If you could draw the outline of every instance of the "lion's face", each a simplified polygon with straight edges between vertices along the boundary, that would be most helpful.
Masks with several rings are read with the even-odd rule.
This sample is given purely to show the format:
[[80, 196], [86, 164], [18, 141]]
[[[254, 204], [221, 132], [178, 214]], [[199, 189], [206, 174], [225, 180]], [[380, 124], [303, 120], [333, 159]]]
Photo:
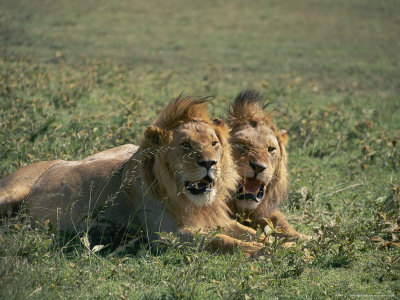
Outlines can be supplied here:
[[282, 142], [283, 136], [278, 137], [273, 130], [263, 123], [261, 124], [243, 124], [237, 127], [232, 130], [230, 142], [233, 149], [233, 156], [237, 166], [237, 171], [241, 177], [241, 181], [238, 187], [234, 201], [237, 207], [244, 210], [255, 210], [267, 195], [268, 188], [277, 181], [280, 174], [277, 171], [282, 163], [282, 156], [285, 155]]
[[171, 201], [179, 201], [186, 200], [198, 207], [208, 206], [215, 201], [224, 202], [230, 191], [234, 190], [237, 183], [238, 176], [232, 159], [230, 146], [228, 142], [229, 134], [228, 127], [220, 120], [211, 121], [189, 120], [171, 129], [166, 130], [156, 126], [149, 126], [145, 133], [145, 148], [150, 148], [153, 158], [151, 163], [142, 167], [146, 178], [147, 184], [158, 197], [163, 197], [166, 193]]
[[190, 122], [181, 125], [173, 130], [173, 140], [171, 144], [171, 149], [168, 153], [168, 161], [170, 166], [174, 171], [174, 177], [178, 193], [182, 193], [195, 205], [199, 207], [213, 202], [217, 193], [216, 194], [215, 180], [221, 176], [221, 163], [222, 145], [212, 125], [202, 122]]

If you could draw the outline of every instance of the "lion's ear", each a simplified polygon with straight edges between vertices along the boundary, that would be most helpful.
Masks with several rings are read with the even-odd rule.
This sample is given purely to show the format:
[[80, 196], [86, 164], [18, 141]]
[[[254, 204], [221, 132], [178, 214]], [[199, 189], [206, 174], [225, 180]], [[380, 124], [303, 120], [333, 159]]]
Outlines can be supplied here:
[[143, 144], [144, 144], [148, 147], [155, 147], [163, 145], [165, 145], [169, 142], [170, 134], [169, 132], [163, 129], [156, 126], [150, 126], [148, 127], [147, 127], [144, 133], [144, 137]]
[[283, 146], [286, 146], [288, 142], [289, 138], [287, 131], [285, 129], [281, 129], [279, 132], [280, 138], [280, 140]]

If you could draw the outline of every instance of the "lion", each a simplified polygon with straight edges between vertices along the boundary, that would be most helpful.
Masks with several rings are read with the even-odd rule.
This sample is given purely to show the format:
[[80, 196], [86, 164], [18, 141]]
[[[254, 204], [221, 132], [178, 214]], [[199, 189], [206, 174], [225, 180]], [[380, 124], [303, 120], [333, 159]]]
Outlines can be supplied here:
[[211, 240], [210, 248], [223, 252], [230, 252], [239, 245], [247, 256], [259, 255], [263, 245], [256, 231], [239, 223], [231, 218], [227, 200], [236, 188], [239, 178], [231, 153], [231, 148], [229, 142], [229, 129], [221, 119], [210, 120], [206, 107], [207, 98], [178, 97], [163, 110], [155, 122], [145, 130], [143, 140], [139, 149], [125, 167], [124, 174], [126, 191], [132, 201], [135, 208], [135, 216], [145, 228], [150, 240], [156, 238], [158, 232], [172, 232], [176, 234], [184, 241], [191, 241], [195, 232], [208, 233], [218, 228], [222, 230]]
[[110, 221], [121, 226], [141, 227], [150, 242], [157, 240], [159, 232], [170, 232], [179, 236], [183, 242], [192, 242], [195, 233], [210, 233], [211, 239], [208, 248], [220, 252], [232, 252], [237, 245], [242, 248], [246, 256], [255, 256], [262, 255], [264, 246], [260, 237], [254, 229], [242, 225], [231, 218], [227, 200], [235, 190], [239, 179], [231, 154], [228, 126], [221, 120], [210, 120], [206, 106], [207, 98], [178, 97], [163, 110], [153, 124], [145, 129], [144, 136], [140, 146], [126, 145], [104, 151], [80, 161], [67, 162], [59, 160], [29, 165], [0, 180], [0, 213], [5, 213], [18, 207], [22, 202], [28, 214], [34, 221], [41, 222], [49, 221], [63, 231], [78, 231], [105, 221]]
[[291, 237], [304, 239], [308, 237], [300, 234], [288, 223], [283, 214], [279, 209], [279, 204], [287, 196], [289, 185], [289, 176], [287, 166], [288, 157], [285, 147], [288, 141], [288, 133], [284, 130], [278, 130], [270, 113], [265, 112], [260, 104], [263, 100], [259, 92], [252, 90], [245, 90], [238, 94], [229, 112], [228, 124], [231, 129], [230, 136], [230, 143], [233, 149], [233, 156], [237, 166], [237, 170], [241, 177], [236, 193], [228, 202], [229, 206], [233, 213], [241, 215], [243, 219], [251, 219], [252, 226], [264, 229], [270, 220], [275, 227], [285, 235]]

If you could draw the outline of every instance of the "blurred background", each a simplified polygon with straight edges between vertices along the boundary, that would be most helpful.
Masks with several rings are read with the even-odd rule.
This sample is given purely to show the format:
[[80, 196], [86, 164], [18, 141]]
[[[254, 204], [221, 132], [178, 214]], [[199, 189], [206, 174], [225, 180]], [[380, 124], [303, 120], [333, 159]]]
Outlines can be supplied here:
[[394, 0], [373, 1], [359, 0], [347, 1], [343, 0], [267, 1], [187, 1], [183, 0], [161, 1], [110, 1], [100, 0], [94, 1], [2, 0], [0, 4], [0, 41], [3, 56], [14, 54], [44, 63], [65, 61], [66, 63], [80, 65], [87, 59], [106, 60], [139, 74], [161, 76], [174, 92], [183, 90], [188, 93], [195, 93], [231, 96], [244, 87], [252, 86], [259, 87], [287, 76], [295, 77], [297, 83], [304, 82], [311, 85], [314, 91], [338, 92], [346, 90], [368, 93], [372, 92], [386, 95], [399, 90], [399, 42], [400, 20], [398, 2]]

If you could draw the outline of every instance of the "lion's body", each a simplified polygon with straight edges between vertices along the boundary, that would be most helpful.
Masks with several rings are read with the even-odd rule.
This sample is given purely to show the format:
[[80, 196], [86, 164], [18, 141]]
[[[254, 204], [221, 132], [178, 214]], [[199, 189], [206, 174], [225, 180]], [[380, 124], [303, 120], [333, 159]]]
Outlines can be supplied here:
[[280, 227], [288, 236], [302, 237], [286, 220], [284, 216], [279, 210], [279, 204], [287, 195], [289, 184], [289, 177], [287, 167], [287, 154], [285, 148], [288, 139], [286, 131], [279, 131], [273, 122], [271, 115], [264, 112], [260, 104], [261, 96], [257, 91], [247, 90], [238, 95], [231, 109], [229, 123], [231, 130], [230, 142], [233, 148], [233, 155], [237, 165], [237, 169], [242, 178], [237, 193], [229, 202], [230, 208], [234, 213], [241, 214], [246, 218], [252, 220], [254, 225], [264, 228], [267, 223], [266, 218], [270, 219], [276, 227]]
[[[41, 222], [48, 220], [64, 231], [71, 232], [82, 230], [82, 226], [92, 226], [94, 222], [100, 221], [99, 216], [121, 224], [127, 221], [130, 212], [129, 203], [126, 193], [121, 187], [122, 179], [122, 173], [124, 165], [139, 147], [128, 144], [101, 152], [79, 161], [69, 161], [57, 160], [32, 164], [22, 168], [0, 180], [0, 212], [8, 215], [10, 210], [15, 210], [24, 200], [24, 207], [34, 221]], [[88, 219], [92, 223], [87, 223]]]
[[81, 230], [83, 226], [90, 226], [101, 219], [125, 226], [130, 224], [139, 225], [151, 241], [157, 238], [157, 232], [171, 232], [180, 236], [183, 240], [190, 241], [195, 231], [208, 232], [221, 227], [223, 231], [211, 241], [210, 247], [223, 252], [232, 251], [235, 246], [241, 246], [247, 256], [259, 254], [264, 244], [254, 241], [258, 238], [254, 229], [246, 227], [231, 219], [226, 202], [236, 187], [239, 177], [232, 159], [230, 146], [228, 142], [229, 134], [227, 126], [221, 120], [211, 121], [208, 117], [204, 99], [178, 98], [167, 106], [152, 126], [146, 129], [140, 148], [133, 145], [127, 145], [111, 149], [89, 157], [81, 161], [69, 162], [59, 160], [29, 165], [0, 180], [0, 213], [5, 214], [8, 209], [18, 206], [24, 199], [24, 207], [33, 220], [41, 222], [49, 220], [58, 228], [64, 231]]

